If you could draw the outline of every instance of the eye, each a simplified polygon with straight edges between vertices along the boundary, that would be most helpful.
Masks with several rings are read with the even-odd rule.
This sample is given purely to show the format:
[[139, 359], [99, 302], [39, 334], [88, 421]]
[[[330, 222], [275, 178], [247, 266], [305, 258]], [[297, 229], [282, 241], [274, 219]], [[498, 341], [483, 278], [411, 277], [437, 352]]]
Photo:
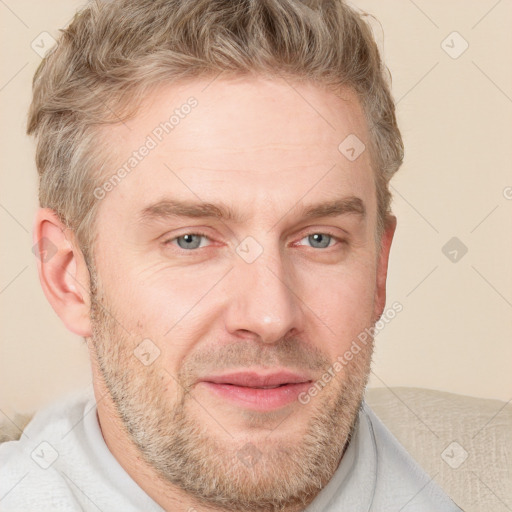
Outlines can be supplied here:
[[[186, 234], [175, 237], [164, 242], [165, 244], [169, 244], [178, 245], [179, 248], [186, 250], [191, 250], [199, 248], [205, 246], [201, 244], [201, 239], [209, 239], [206, 235], [202, 233], [186, 233]], [[173, 243], [176, 241], [176, 244]]]
[[[206, 246], [208, 243], [202, 243], [203, 240], [209, 240], [209, 238], [206, 234], [199, 232], [192, 233], [192, 232], [168, 239], [164, 243], [164, 245], [173, 245], [185, 251], [192, 251]], [[326, 249], [332, 247], [337, 241], [343, 243], [343, 240], [332, 234], [323, 232], [316, 232], [306, 236], [299, 241], [299, 244], [306, 239], [312, 248], [321, 249]]]
[[328, 233], [323, 233], [319, 232], [308, 235], [300, 240], [302, 241], [307, 239], [310, 244], [311, 244], [313, 248], [318, 248], [323, 249], [331, 247], [330, 242], [335, 241], [342, 241], [338, 238]]

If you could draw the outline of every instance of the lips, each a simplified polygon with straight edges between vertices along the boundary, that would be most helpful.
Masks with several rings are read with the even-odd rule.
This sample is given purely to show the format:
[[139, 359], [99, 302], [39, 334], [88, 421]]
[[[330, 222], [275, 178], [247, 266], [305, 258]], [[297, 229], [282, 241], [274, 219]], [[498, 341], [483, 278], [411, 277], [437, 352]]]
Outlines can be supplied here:
[[307, 382], [311, 380], [309, 377], [286, 371], [281, 371], [268, 374], [262, 374], [255, 372], [244, 372], [246, 371], [215, 376], [207, 377], [200, 380], [220, 384], [229, 384], [237, 386], [256, 388], [274, 388], [283, 385]]
[[270, 373], [250, 372], [246, 371], [236, 372], [220, 375], [214, 375], [203, 378], [197, 383], [220, 398], [238, 406], [263, 411], [283, 407], [297, 400], [298, 395], [312, 384], [311, 376], [283, 370]]

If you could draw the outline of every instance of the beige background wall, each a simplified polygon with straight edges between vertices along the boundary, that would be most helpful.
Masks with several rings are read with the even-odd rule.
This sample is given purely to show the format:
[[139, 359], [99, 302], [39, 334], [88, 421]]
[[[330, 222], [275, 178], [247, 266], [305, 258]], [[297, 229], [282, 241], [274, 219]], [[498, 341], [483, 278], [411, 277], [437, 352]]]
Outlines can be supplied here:
[[[399, 221], [391, 257], [387, 304], [399, 301], [404, 309], [378, 336], [371, 386], [417, 386], [509, 401], [512, 397], [512, 32], [512, 5], [511, 1], [477, 0], [359, 0], [352, 3], [376, 16], [380, 23], [372, 22], [386, 62], [393, 74], [393, 93], [398, 102], [398, 115], [406, 149], [405, 163], [393, 181], [394, 209]], [[37, 52], [49, 36], [38, 36], [43, 32], [56, 36], [82, 2], [66, 0], [52, 1], [6, 0], [0, 3], [1, 65], [0, 85], [1, 131], [0, 215], [1, 243], [0, 287], [0, 410], [6, 412], [36, 408], [67, 391], [90, 381], [87, 355], [81, 339], [67, 332], [43, 296], [37, 275], [31, 232], [37, 202], [36, 177], [32, 141], [24, 135], [26, 113], [30, 99], [31, 78], [40, 60]], [[457, 237], [459, 246], [441, 250], [452, 237]], [[468, 249], [462, 257], [461, 243]]]

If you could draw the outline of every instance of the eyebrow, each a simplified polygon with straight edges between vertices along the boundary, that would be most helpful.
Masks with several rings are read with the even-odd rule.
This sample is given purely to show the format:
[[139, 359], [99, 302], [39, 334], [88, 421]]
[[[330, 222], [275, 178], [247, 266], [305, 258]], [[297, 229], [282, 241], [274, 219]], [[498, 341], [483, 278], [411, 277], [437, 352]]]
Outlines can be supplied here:
[[[224, 203], [194, 202], [171, 199], [164, 199], [146, 207], [139, 213], [139, 222], [149, 222], [176, 217], [199, 218], [211, 218], [240, 224], [245, 222], [247, 218]], [[359, 197], [350, 196], [343, 198], [302, 207], [299, 213], [301, 219], [306, 220], [324, 217], [335, 217], [348, 214], [355, 214], [363, 218], [367, 215], [364, 203]]]

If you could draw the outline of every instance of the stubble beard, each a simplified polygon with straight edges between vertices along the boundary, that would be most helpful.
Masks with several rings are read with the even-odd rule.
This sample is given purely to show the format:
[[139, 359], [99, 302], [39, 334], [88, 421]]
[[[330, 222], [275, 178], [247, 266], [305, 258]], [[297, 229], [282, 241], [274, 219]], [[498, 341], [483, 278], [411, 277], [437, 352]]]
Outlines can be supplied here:
[[[127, 436], [137, 447], [142, 457], [164, 483], [185, 491], [195, 502], [215, 509], [242, 512], [274, 512], [301, 509], [309, 504], [334, 474], [355, 428], [370, 370], [373, 341], [365, 346], [341, 371], [341, 378], [333, 379], [307, 406], [313, 408], [299, 442], [288, 435], [278, 435], [293, 422], [293, 412], [263, 440], [263, 435], [256, 437], [250, 432], [242, 439], [231, 438], [203, 424], [190, 409], [197, 402], [190, 392], [190, 376], [185, 368], [174, 377], [156, 362], [145, 368], [132, 352], [142, 338], [127, 335], [112, 314], [116, 309], [105, 299], [104, 291], [100, 289], [96, 272], [91, 268], [91, 321], [93, 328], [92, 342], [96, 355], [97, 366]], [[254, 359], [268, 363], [267, 352], [263, 352], [253, 343], [250, 348]], [[174, 403], [164, 383], [172, 383], [175, 378], [178, 383]], [[278, 354], [293, 353], [293, 342], [282, 341], [285, 348]], [[247, 346], [242, 354], [234, 344], [230, 349], [240, 356], [239, 362], [247, 358]], [[316, 359], [326, 369], [329, 363], [325, 356]], [[208, 404], [199, 404], [204, 414]], [[213, 410], [209, 422], [216, 416]], [[254, 412], [254, 425], [258, 422]]]

